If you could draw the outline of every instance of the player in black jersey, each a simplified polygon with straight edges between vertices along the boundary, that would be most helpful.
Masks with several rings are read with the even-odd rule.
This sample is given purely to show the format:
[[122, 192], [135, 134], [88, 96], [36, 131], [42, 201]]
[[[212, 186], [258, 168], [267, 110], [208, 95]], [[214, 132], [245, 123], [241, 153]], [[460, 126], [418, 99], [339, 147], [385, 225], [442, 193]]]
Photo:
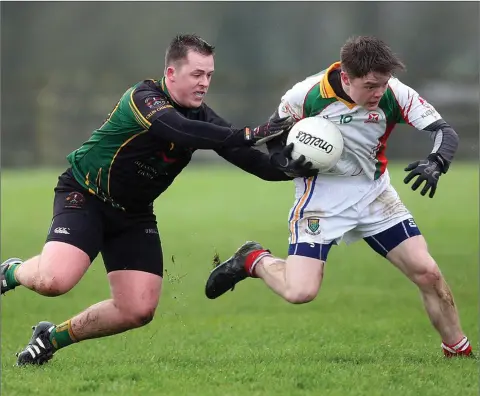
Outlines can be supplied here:
[[161, 293], [163, 270], [162, 250], [155, 216], [153, 212], [153, 201], [166, 190], [191, 159], [193, 151], [200, 149], [213, 150], [232, 164], [265, 180], [280, 181], [311, 174], [310, 164], [301, 159], [293, 162], [286, 151], [270, 156], [252, 148], [288, 132], [294, 121], [289, 118], [276, 119], [252, 129], [248, 127], [237, 129], [221, 118], [203, 102], [214, 72], [214, 47], [196, 35], [181, 35], [173, 40], [166, 53], [164, 77], [160, 80], [146, 80], [135, 85], [125, 92], [101, 127], [94, 131], [90, 139], [67, 157], [71, 166], [60, 176], [55, 191], [53, 218], [45, 245], [41, 254], [25, 261], [15, 258], [9, 259], [1, 265], [1, 294], [21, 285], [48, 297], [66, 293], [77, 284], [98, 254], [102, 254], [111, 288], [111, 299], [98, 303], [57, 326], [49, 322], [39, 322], [26, 348], [18, 354], [17, 365], [41, 364], [49, 360], [57, 350], [78, 341], [116, 334], [147, 324], [152, 320]]

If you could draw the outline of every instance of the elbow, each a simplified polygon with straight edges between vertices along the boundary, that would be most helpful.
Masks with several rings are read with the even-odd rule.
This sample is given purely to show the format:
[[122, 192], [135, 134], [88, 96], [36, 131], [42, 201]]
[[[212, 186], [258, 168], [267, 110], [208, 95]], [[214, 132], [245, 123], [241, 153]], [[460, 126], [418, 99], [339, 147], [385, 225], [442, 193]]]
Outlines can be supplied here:
[[457, 132], [452, 128], [450, 128], [449, 131], [450, 143], [452, 147], [454, 152], [456, 152], [458, 148], [459, 144], [459, 136]]
[[453, 135], [452, 135], [454, 139], [456, 145], [458, 148], [459, 142], [459, 137], [458, 133], [454, 130], [452, 128]]

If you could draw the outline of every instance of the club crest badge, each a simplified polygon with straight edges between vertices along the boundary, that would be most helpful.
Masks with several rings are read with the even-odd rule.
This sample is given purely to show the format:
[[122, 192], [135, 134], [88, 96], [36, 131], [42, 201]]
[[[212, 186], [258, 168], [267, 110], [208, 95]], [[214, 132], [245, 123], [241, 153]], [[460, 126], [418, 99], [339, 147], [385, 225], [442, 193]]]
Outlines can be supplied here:
[[307, 221], [307, 227], [306, 232], [311, 235], [319, 235], [320, 233], [320, 231], [319, 218], [308, 218]]
[[82, 193], [78, 192], [72, 192], [65, 198], [65, 202], [64, 207], [67, 208], [73, 208], [78, 209], [82, 208], [85, 202], [85, 198]]

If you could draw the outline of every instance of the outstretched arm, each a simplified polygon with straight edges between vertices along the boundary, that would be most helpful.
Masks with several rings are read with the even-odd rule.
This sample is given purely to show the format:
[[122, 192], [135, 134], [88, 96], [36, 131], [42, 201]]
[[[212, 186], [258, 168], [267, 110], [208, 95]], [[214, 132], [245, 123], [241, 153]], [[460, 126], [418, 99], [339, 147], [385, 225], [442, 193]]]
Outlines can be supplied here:
[[280, 181], [291, 180], [294, 178], [289, 176], [283, 171], [278, 169], [270, 163], [269, 155], [266, 154], [254, 148], [246, 147], [239, 147], [235, 148], [228, 148], [215, 151], [227, 161], [241, 169], [262, 179], [268, 181]]
[[[267, 181], [278, 181], [291, 180], [292, 178], [288, 176], [282, 171], [273, 166], [270, 162], [268, 155], [252, 147], [238, 147], [230, 148], [224, 147], [215, 151], [223, 158], [232, 164], [245, 171]], [[216, 114], [212, 109], [205, 105], [206, 116], [207, 122], [224, 127], [231, 127], [231, 124]]]
[[[265, 180], [271, 181], [288, 180], [298, 177], [308, 177], [319, 173], [315, 170], [311, 170], [312, 163], [306, 162], [304, 156], [292, 161], [291, 154], [293, 147], [293, 143], [286, 147], [285, 143], [288, 131], [278, 137], [267, 142], [268, 155], [252, 148], [247, 150], [238, 148], [232, 149], [223, 149], [216, 152], [228, 161], [240, 168]], [[227, 122], [219, 117], [210, 109], [210, 110], [215, 117], [214, 122], [222, 124]], [[276, 122], [280, 118], [276, 112], [269, 120], [268, 123]]]
[[132, 93], [130, 103], [136, 122], [159, 138], [172, 142], [178, 145], [195, 149], [218, 149], [232, 147], [246, 147], [254, 145], [259, 145], [281, 134], [292, 125], [292, 120], [284, 118], [261, 125], [253, 129], [246, 127], [239, 129], [208, 122], [188, 119], [173, 107], [167, 98], [156, 91], [136, 88]]
[[405, 177], [404, 181], [407, 185], [412, 179], [416, 178], [411, 187], [415, 192], [425, 181], [425, 184], [420, 193], [423, 197], [430, 189], [429, 197], [432, 198], [435, 194], [440, 176], [448, 171], [451, 162], [457, 149], [459, 140], [458, 134], [441, 118], [423, 129], [429, 132], [434, 142], [434, 146], [431, 152], [425, 160], [416, 161], [408, 165], [404, 170], [410, 173]]
[[393, 92], [399, 108], [398, 121], [402, 123], [407, 123], [419, 130], [428, 132], [433, 142], [433, 148], [431, 152], [425, 160], [416, 161], [408, 165], [404, 170], [410, 173], [405, 177], [404, 182], [408, 184], [412, 179], [416, 178], [412, 185], [412, 189], [416, 190], [425, 182], [420, 195], [426, 195], [430, 190], [429, 197], [432, 198], [435, 194], [438, 181], [440, 176], [447, 172], [453, 159], [458, 147], [459, 139], [458, 135], [450, 125], [445, 122], [435, 108], [419, 95], [416, 91], [402, 83], [397, 79], [392, 79], [390, 86]]

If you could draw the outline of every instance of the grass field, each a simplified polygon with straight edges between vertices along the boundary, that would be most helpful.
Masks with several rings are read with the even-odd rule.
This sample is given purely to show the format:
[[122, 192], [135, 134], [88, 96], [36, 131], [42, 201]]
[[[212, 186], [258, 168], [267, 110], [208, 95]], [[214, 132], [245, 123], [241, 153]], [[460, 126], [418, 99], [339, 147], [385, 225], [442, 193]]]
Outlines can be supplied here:
[[[49, 364], [41, 367], [16, 368], [14, 354], [22, 348], [31, 336], [30, 326], [43, 319], [60, 323], [89, 305], [110, 296], [101, 259], [97, 259], [85, 277], [74, 290], [63, 296], [49, 299], [20, 288], [2, 297], [2, 330], [1, 335], [2, 395], [156, 395], [173, 396], [336, 395], [341, 396], [478, 395], [478, 362], [474, 360], [446, 360], [442, 358], [439, 337], [432, 329], [424, 312], [416, 288], [395, 269], [361, 242], [348, 247], [343, 245], [332, 250], [321, 292], [313, 303], [297, 306], [287, 304], [263, 286], [260, 280], [246, 280], [232, 292], [213, 302], [204, 298], [203, 291], [215, 249], [225, 258], [247, 239], [258, 240], [282, 257], [287, 251], [287, 214], [293, 200], [293, 183], [267, 183], [232, 168], [189, 168], [175, 183], [155, 204], [164, 249], [165, 265], [169, 275], [165, 280], [164, 293], [154, 321], [146, 327], [105, 339], [87, 341], [59, 351]], [[404, 171], [394, 166], [391, 170], [393, 183], [414, 215], [453, 290], [465, 330], [478, 353], [478, 291], [479, 271], [478, 166], [456, 163], [447, 176], [441, 179], [436, 197], [432, 200], [412, 191], [402, 183]], [[41, 249], [50, 221], [53, 190], [58, 171], [3, 171], [1, 177], [1, 257], [34, 255]]]

